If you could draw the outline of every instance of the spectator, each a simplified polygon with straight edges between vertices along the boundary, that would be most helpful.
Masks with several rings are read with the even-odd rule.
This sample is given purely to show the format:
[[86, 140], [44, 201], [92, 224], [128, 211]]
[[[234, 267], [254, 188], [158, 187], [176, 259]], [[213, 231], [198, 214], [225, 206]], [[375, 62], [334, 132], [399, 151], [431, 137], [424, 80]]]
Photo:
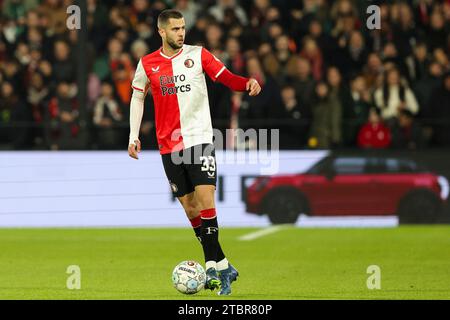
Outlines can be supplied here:
[[[88, 35], [88, 44], [91, 49], [98, 54], [104, 54], [105, 49], [107, 46], [110, 28], [109, 19], [109, 14], [108, 9], [106, 5], [97, 0], [88, 0], [87, 3], [87, 18], [86, 16]], [[78, 34], [77, 30], [70, 30], [76, 34]]]
[[[342, 77], [340, 71], [335, 67], [329, 67], [327, 71], [326, 77], [329, 90], [328, 94], [328, 98], [333, 102], [333, 112], [335, 112], [334, 117], [339, 118], [339, 119], [334, 120], [342, 126], [342, 122], [344, 110], [344, 108], [348, 107], [351, 103], [351, 97], [348, 90], [343, 83]], [[342, 127], [339, 130], [339, 138], [332, 142], [337, 145], [343, 143], [342, 132]]]
[[435, 90], [431, 96], [430, 105], [429, 103], [430, 110], [430, 114], [432, 114], [434, 118], [436, 123], [433, 127], [434, 127], [434, 139], [435, 143], [439, 146], [445, 146], [450, 147], [450, 72], [447, 72], [444, 76], [441, 86]]
[[275, 52], [273, 58], [276, 59], [276, 63], [277, 67], [274, 71], [273, 77], [274, 76], [278, 84], [282, 85], [288, 82], [289, 74], [291, 73], [290, 70], [294, 69], [298, 58], [297, 56], [292, 54], [296, 51], [295, 50], [294, 43], [290, 40], [288, 36], [283, 34], [276, 39], [275, 44]]
[[8, 82], [2, 82], [0, 88], [0, 143], [6, 144], [15, 149], [30, 148], [30, 130], [25, 124], [32, 120], [29, 110], [24, 102], [14, 91], [12, 84]]
[[376, 90], [374, 95], [376, 106], [382, 110], [382, 116], [384, 120], [389, 121], [396, 118], [401, 110], [408, 109], [415, 115], [419, 110], [418, 104], [414, 94], [410, 88], [401, 83], [399, 71], [394, 67], [386, 72], [386, 75], [383, 83], [383, 87]]
[[402, 75], [403, 74], [407, 74], [408, 70], [405, 62], [402, 56], [399, 55], [397, 47], [395, 43], [391, 42], [387, 42], [384, 46], [382, 50], [381, 55], [383, 62], [384, 65], [391, 65], [396, 66], [396, 67]]
[[394, 36], [393, 40], [396, 44], [400, 56], [405, 57], [411, 55], [411, 44], [416, 43], [417, 33], [415, 29], [414, 18], [412, 11], [410, 7], [407, 3], [399, 3], [398, 8], [398, 15], [399, 13], [398, 22], [393, 26]]
[[381, 59], [377, 53], [373, 52], [368, 55], [367, 64], [363, 68], [363, 75], [367, 84], [368, 88], [374, 88], [378, 87], [382, 85], [383, 65]]
[[252, 7], [250, 11], [249, 20], [250, 26], [255, 30], [262, 26], [266, 21], [267, 13], [271, 5], [270, 0], [254, 0], [253, 3]]
[[188, 43], [192, 43], [194, 45], [204, 45], [206, 41], [205, 36], [206, 31], [208, 26], [213, 20], [214, 18], [208, 15], [202, 14], [201, 13], [195, 22], [195, 24], [191, 29], [186, 35], [186, 40]]
[[431, 15], [430, 20], [430, 26], [427, 32], [427, 37], [426, 37], [429, 47], [433, 50], [437, 48], [443, 48], [446, 42], [448, 33], [449, 33], [448, 26], [448, 22], [446, 28], [446, 23], [442, 11], [438, 10], [434, 10]]
[[52, 77], [53, 71], [52, 65], [51, 65], [49, 61], [44, 60], [40, 60], [37, 68], [38, 72], [42, 75], [45, 85], [49, 87], [51, 89], [53, 89], [54, 82]]
[[224, 59], [225, 59], [224, 63], [226, 64], [228, 69], [232, 72], [238, 74], [244, 74], [245, 64], [245, 60], [243, 55], [241, 51], [239, 40], [233, 37], [229, 37], [227, 40], [225, 47], [226, 47], [226, 51]]
[[346, 70], [345, 78], [348, 78], [348, 75], [357, 73], [362, 69], [367, 59], [367, 52], [364, 39], [362, 33], [359, 31], [353, 31], [350, 36], [348, 47], [348, 64], [346, 64], [345, 68], [340, 68], [340, 70]]
[[323, 27], [321, 23], [318, 19], [314, 19], [309, 23], [308, 33], [317, 43], [323, 55], [323, 59], [328, 62], [334, 61], [333, 60], [335, 52], [337, 45], [335, 42], [334, 38], [325, 32], [324, 33]]
[[285, 120], [285, 125], [280, 125], [280, 148], [285, 149], [302, 149], [305, 145], [309, 127], [309, 121], [311, 117], [309, 108], [304, 107], [299, 104], [295, 93], [295, 89], [290, 85], [287, 85], [282, 88], [281, 93], [284, 108], [283, 113], [279, 120]]
[[119, 6], [113, 6], [109, 12], [109, 21], [108, 25], [109, 29], [109, 34], [113, 34], [118, 30], [124, 29], [128, 29], [131, 27], [131, 23], [127, 14], [129, 10], [125, 7]]
[[283, 33], [283, 28], [281, 24], [280, 18], [280, 14], [277, 8], [271, 6], [266, 13], [266, 19], [265, 23], [261, 26], [260, 31], [260, 37], [263, 42], [269, 42], [273, 43], [277, 37]]
[[315, 40], [310, 37], [305, 37], [302, 50], [300, 53], [300, 57], [304, 58], [308, 60], [311, 66], [311, 70], [314, 80], [318, 81], [322, 78], [323, 66], [323, 61], [321, 52]]
[[196, 19], [198, 13], [200, 9], [197, 3], [192, 1], [186, 0], [175, 0], [175, 5], [174, 9], [177, 10], [182, 13], [185, 19], [186, 26], [185, 27], [187, 33], [194, 26]]
[[413, 50], [413, 55], [411, 55], [406, 58], [406, 63], [408, 68], [409, 76], [410, 81], [417, 81], [424, 78], [427, 74], [428, 66], [431, 63], [426, 44], [423, 42], [417, 44]]
[[437, 63], [438, 62], [446, 71], [450, 71], [450, 64], [449, 59], [446, 54], [444, 50], [441, 48], [436, 48], [433, 52], [433, 57]]
[[63, 82], [67, 82], [71, 83], [75, 82], [76, 78], [76, 68], [75, 63], [71, 56], [71, 51], [69, 46], [67, 42], [60, 40], [55, 42], [54, 49], [54, 56], [53, 71], [52, 75], [53, 79], [58, 83]]
[[113, 149], [116, 144], [116, 141], [121, 140], [120, 137], [121, 132], [118, 127], [124, 119], [118, 103], [114, 98], [113, 93], [113, 84], [103, 81], [101, 89], [101, 95], [94, 107], [93, 122], [97, 129], [97, 138], [99, 149]]
[[210, 24], [206, 30], [206, 46], [210, 51], [213, 50], [222, 50], [223, 48], [223, 32], [219, 24], [217, 23], [212, 23], [214, 24]]
[[349, 95], [349, 101], [346, 102], [343, 107], [343, 116], [344, 120], [343, 131], [343, 136], [344, 144], [349, 147], [355, 146], [357, 141], [358, 132], [360, 129], [366, 122], [369, 117], [369, 112], [371, 103], [370, 94], [365, 79], [362, 75], [358, 75], [351, 80], [351, 85]]
[[248, 23], [247, 15], [246, 14], [242, 7], [237, 4], [235, 0], [218, 0], [216, 5], [215, 5], [209, 9], [209, 13], [218, 21], [222, 23], [223, 22], [224, 22], [226, 11], [227, 9], [231, 9], [235, 12], [234, 13], [239, 20], [239, 22], [243, 25], [247, 25]]
[[360, 128], [357, 138], [359, 148], [370, 149], [378, 149], [385, 148], [389, 147], [392, 138], [390, 129], [382, 123], [381, 113], [380, 109], [372, 107], [369, 112], [368, 122]]
[[112, 72], [112, 78], [114, 82], [115, 86], [115, 90], [116, 90], [119, 97], [120, 101], [123, 105], [128, 105], [131, 99], [132, 89], [131, 91], [132, 73], [132, 69], [131, 60], [128, 54], [122, 54], [119, 62], [116, 67]]
[[9, 82], [13, 87], [16, 90], [20, 90], [19, 92], [15, 92], [17, 93], [21, 96], [22, 96], [23, 84], [23, 74], [20, 69], [19, 64], [14, 60], [7, 60], [4, 64], [0, 66], [0, 67], [3, 72], [3, 76], [5, 81]]
[[50, 100], [47, 111], [47, 130], [46, 135], [51, 150], [70, 149], [77, 149], [80, 141], [77, 141], [79, 130], [78, 119], [79, 115], [78, 108], [78, 103], [75, 97], [73, 88], [66, 82], [58, 83], [57, 90], [57, 95]]
[[34, 73], [31, 78], [30, 83], [28, 87], [27, 97], [27, 101], [31, 110], [33, 119], [35, 126], [32, 131], [36, 146], [37, 145], [42, 145], [44, 142], [44, 132], [42, 126], [44, 123], [45, 113], [45, 109], [48, 102], [49, 90], [45, 85], [43, 78], [39, 73]]
[[22, 68], [26, 67], [29, 63], [31, 59], [30, 54], [29, 46], [24, 43], [19, 43], [16, 48], [15, 57], [16, 59], [20, 64]]
[[424, 30], [425, 29], [429, 26], [430, 14], [431, 16], [433, 0], [420, 0], [416, 2], [415, 7], [415, 19], [417, 22], [420, 28]]
[[429, 64], [426, 74], [423, 76], [424, 77], [416, 82], [413, 87], [415, 94], [416, 92], [418, 102], [420, 106], [420, 109], [418, 115], [421, 118], [432, 118], [433, 115], [429, 107], [429, 101], [433, 92], [438, 88], [441, 84], [442, 77], [444, 72], [442, 66], [434, 61]]
[[130, 15], [130, 21], [132, 26], [136, 26], [139, 23], [153, 24], [153, 19], [149, 1], [143, 0], [133, 0], [129, 11]]
[[46, 22], [46, 32], [50, 35], [58, 35], [62, 34], [67, 31], [66, 21], [67, 17], [66, 8], [68, 7], [64, 5], [62, 0], [44, 0], [42, 4], [38, 8], [39, 13], [42, 15]]
[[293, 85], [295, 89], [297, 98], [299, 99], [299, 104], [311, 109], [312, 102], [312, 98], [314, 94], [315, 88], [315, 81], [312, 76], [311, 71], [311, 66], [308, 60], [303, 58], [298, 58], [296, 64], [293, 75]]
[[36, 27], [29, 27], [24, 34], [20, 37], [20, 41], [26, 42], [29, 46], [30, 49], [36, 49], [41, 51], [43, 56], [46, 57], [51, 57], [52, 52], [47, 48], [52, 48], [52, 45], [50, 40], [44, 36], [44, 35], [40, 28]]
[[337, 101], [330, 98], [329, 89], [328, 85], [324, 82], [320, 82], [316, 85], [315, 94], [315, 102], [312, 108], [312, 113], [313, 117], [310, 132], [309, 146], [312, 147], [324, 149], [333, 148], [342, 143], [342, 113], [341, 106]]
[[263, 70], [260, 62], [257, 57], [250, 57], [247, 61], [247, 72], [248, 76], [256, 79], [262, 87], [261, 93], [257, 96], [251, 97], [247, 95], [244, 96], [239, 111], [239, 127], [243, 129], [256, 128], [254, 129], [265, 128], [278, 128], [278, 126], [273, 126], [270, 122], [270, 118], [279, 118], [283, 111], [281, 107], [282, 105], [279, 87], [273, 78], [265, 74]]
[[133, 42], [131, 46], [131, 52], [132, 56], [133, 64], [137, 65], [137, 64], [141, 58], [149, 53], [149, 49], [145, 41], [138, 39]]
[[411, 111], [406, 109], [402, 109], [399, 113], [397, 121], [392, 130], [392, 147], [396, 148], [413, 150], [424, 146], [424, 141], [421, 127], [415, 119], [414, 115]]

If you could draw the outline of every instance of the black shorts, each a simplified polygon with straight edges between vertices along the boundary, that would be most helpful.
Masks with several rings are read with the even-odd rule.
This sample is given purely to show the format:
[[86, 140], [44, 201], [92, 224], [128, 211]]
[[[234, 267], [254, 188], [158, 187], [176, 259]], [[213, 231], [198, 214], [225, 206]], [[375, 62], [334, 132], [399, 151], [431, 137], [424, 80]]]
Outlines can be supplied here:
[[214, 146], [213, 144], [201, 144], [180, 151], [162, 155], [163, 164], [172, 192], [175, 197], [181, 197], [194, 191], [196, 186], [201, 185], [212, 185], [216, 186], [217, 177], [216, 174], [216, 162]]

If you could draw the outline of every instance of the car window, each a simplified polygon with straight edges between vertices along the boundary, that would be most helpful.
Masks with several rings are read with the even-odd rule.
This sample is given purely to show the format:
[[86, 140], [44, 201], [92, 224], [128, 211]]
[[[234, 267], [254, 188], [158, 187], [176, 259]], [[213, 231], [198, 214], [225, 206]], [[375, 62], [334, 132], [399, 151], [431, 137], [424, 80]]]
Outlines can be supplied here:
[[413, 172], [417, 171], [417, 164], [414, 162], [410, 160], [402, 159], [398, 159], [388, 158], [390, 159], [386, 159], [386, 171], [389, 173], [404, 173]]
[[363, 174], [365, 171], [366, 164], [367, 160], [364, 158], [336, 158], [333, 164], [334, 170], [337, 174]]
[[332, 159], [328, 157], [326, 157], [315, 164], [308, 170], [307, 171], [308, 174], [322, 174], [328, 170], [331, 166], [332, 162]]

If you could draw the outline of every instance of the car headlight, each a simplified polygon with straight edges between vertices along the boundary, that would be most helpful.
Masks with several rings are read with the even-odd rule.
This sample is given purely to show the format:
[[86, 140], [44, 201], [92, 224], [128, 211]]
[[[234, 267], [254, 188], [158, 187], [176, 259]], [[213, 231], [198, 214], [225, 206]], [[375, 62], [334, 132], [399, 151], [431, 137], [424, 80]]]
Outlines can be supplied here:
[[444, 200], [448, 199], [450, 187], [449, 189], [449, 183], [446, 177], [442, 176], [439, 176], [437, 180], [439, 184], [441, 192], [441, 198]]

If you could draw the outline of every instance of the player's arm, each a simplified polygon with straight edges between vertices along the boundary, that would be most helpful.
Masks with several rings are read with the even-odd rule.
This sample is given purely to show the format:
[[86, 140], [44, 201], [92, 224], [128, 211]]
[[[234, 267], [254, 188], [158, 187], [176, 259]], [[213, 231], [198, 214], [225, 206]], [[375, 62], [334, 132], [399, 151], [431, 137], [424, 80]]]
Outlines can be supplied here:
[[256, 79], [252, 78], [248, 78], [242, 77], [232, 73], [224, 67], [225, 68], [222, 73], [218, 76], [217, 81], [223, 84], [229, 88], [234, 91], [248, 91], [250, 96], [255, 96], [259, 94], [261, 90], [260, 86]]
[[130, 104], [130, 130], [128, 150], [129, 156], [135, 159], [138, 159], [138, 154], [141, 150], [141, 144], [139, 138], [139, 133], [143, 115], [144, 107], [144, 102], [148, 87], [149, 82], [147, 76], [140, 60], [138, 64], [134, 78], [132, 84], [133, 92]]
[[213, 81], [217, 81], [223, 84], [229, 88], [234, 91], [248, 91], [250, 96], [255, 96], [259, 94], [261, 90], [260, 86], [256, 79], [252, 78], [247, 78], [236, 75], [230, 72], [219, 59], [218, 59], [207, 50], [204, 48], [202, 48], [202, 65], [203, 69]]

